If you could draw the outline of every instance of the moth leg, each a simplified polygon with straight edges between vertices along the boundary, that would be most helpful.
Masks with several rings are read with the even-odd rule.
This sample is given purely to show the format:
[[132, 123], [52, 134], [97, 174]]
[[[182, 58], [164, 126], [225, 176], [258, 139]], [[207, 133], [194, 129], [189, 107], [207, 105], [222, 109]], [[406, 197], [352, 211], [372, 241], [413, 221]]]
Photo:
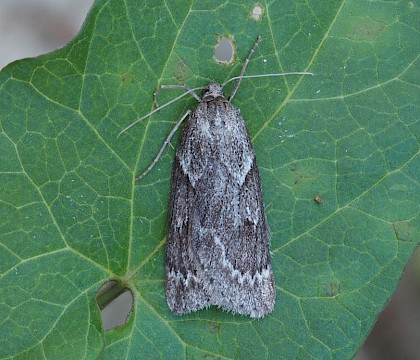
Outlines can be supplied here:
[[233, 90], [231, 94], [228, 98], [229, 103], [230, 102], [236, 93], [238, 89], [242, 79], [242, 77], [244, 74], [251, 58], [255, 50], [258, 46], [261, 40], [261, 36], [259, 35], [256, 40], [256, 41], [250, 51], [245, 61], [240, 74]]
[[147, 174], [148, 174], [158, 161], [160, 158], [164, 150], [179, 127], [186, 117], [190, 115], [191, 111], [192, 110], [188, 110], [178, 121], [175, 125], [170, 133], [164, 142], [157, 155], [153, 161], [144, 172], [136, 177], [136, 180], [140, 180], [142, 178]]
[[201, 101], [200, 97], [196, 94], [194, 90], [191, 89], [188, 85], [184, 84], [185, 85], [160, 85], [154, 93], [153, 95], [154, 101], [153, 99], [155, 107], [157, 108], [159, 107], [157, 101], [157, 96], [162, 89], [182, 89], [193, 96], [193, 97], [199, 101]]

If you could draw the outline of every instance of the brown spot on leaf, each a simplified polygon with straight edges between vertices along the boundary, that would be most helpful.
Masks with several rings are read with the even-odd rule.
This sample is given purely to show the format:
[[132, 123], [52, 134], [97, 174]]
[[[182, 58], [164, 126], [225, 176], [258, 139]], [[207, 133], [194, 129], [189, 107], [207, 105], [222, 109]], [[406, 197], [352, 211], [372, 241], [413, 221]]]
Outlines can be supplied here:
[[353, 39], [361, 40], [365, 40], [369, 41], [374, 39], [385, 29], [385, 25], [383, 23], [374, 21], [368, 18], [356, 18], [350, 25], [349, 31], [350, 29], [349, 37]]
[[259, 3], [255, 3], [257, 4], [254, 4], [251, 15], [254, 20], [256, 21], [260, 21], [262, 18], [264, 14], [264, 11], [263, 6]]
[[185, 83], [190, 77], [191, 70], [190, 69], [182, 60], [178, 60], [175, 64], [173, 71], [173, 74], [176, 79], [181, 83]]
[[322, 198], [318, 195], [317, 194], [314, 198], [314, 201], [318, 203], [318, 204], [322, 204], [323, 202]]

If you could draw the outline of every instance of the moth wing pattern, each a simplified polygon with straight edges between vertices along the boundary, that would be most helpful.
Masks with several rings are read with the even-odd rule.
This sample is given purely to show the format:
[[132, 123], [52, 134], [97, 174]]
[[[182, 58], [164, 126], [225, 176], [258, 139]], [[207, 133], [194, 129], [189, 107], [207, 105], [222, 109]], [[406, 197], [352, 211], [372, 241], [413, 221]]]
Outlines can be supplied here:
[[186, 175], [181, 169], [179, 162], [175, 161], [172, 173], [171, 209], [181, 209], [177, 212], [171, 211], [169, 218], [169, 222], [166, 249], [166, 296], [169, 307], [175, 313], [181, 314], [199, 310], [210, 305], [208, 295], [201, 280], [197, 270], [199, 267], [195, 261], [195, 257], [191, 251], [191, 245], [190, 241], [191, 227], [189, 220], [191, 216], [194, 198], [194, 190], [189, 183]]
[[176, 314], [186, 313], [215, 305], [225, 310], [257, 318], [261, 317], [273, 310], [275, 299], [275, 287], [271, 264], [271, 256], [269, 250], [269, 233], [262, 198], [259, 174], [253, 149], [244, 121], [237, 110], [223, 96], [218, 98], [203, 99], [185, 125], [173, 167], [170, 210], [167, 239], [166, 262], [166, 296], [169, 307]]

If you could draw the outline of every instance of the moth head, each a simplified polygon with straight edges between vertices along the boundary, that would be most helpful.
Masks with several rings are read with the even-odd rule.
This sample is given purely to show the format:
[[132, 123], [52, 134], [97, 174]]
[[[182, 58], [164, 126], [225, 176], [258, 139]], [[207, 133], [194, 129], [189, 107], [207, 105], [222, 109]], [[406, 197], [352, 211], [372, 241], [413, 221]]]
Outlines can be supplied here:
[[223, 92], [222, 85], [219, 84], [212, 80], [208, 85], [207, 87], [203, 89], [203, 93], [202, 96], [203, 100], [215, 99], [220, 97], [224, 98]]

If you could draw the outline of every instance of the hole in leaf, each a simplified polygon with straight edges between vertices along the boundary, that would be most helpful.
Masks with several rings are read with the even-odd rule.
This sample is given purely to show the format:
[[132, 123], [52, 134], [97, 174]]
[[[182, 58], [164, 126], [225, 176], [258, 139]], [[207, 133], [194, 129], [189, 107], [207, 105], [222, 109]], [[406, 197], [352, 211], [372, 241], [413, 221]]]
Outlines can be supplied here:
[[262, 19], [263, 13], [263, 8], [261, 4], [257, 3], [258, 4], [255, 4], [252, 10], [252, 18], [256, 21], [260, 21]]
[[219, 62], [228, 64], [232, 62], [234, 58], [234, 55], [235, 51], [232, 39], [231, 39], [227, 37], [220, 37], [218, 43], [215, 47], [214, 54], [215, 60]]
[[112, 280], [104, 284], [98, 292], [96, 299], [101, 312], [102, 323], [104, 330], [113, 329], [126, 323], [133, 307], [134, 301], [133, 295], [131, 291], [120, 283], [118, 281]]

